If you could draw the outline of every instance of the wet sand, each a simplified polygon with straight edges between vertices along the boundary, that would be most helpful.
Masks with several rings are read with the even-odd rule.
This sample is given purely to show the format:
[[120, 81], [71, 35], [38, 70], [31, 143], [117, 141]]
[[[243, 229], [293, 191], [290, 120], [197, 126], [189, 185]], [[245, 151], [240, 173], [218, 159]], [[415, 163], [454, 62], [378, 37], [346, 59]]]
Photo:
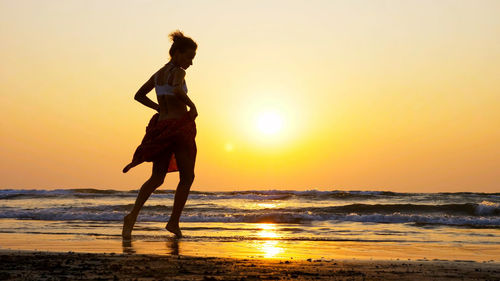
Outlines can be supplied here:
[[0, 233], [0, 250], [7, 250], [63, 252], [71, 251], [83, 253], [101, 253], [157, 255], [179, 255], [183, 256], [233, 258], [243, 259], [248, 258], [258, 258], [287, 260], [292, 258], [296, 260], [318, 259], [341, 260], [345, 259], [368, 260], [464, 260], [481, 262], [495, 262], [500, 263], [500, 252], [496, 244], [485, 245], [456, 243], [452, 244], [426, 243], [374, 242], [344, 241], [307, 241], [268, 239], [241, 239], [229, 238], [222, 240], [191, 237], [176, 239], [169, 235], [158, 235], [153, 237], [134, 235], [133, 240], [122, 240], [118, 234], [114, 236], [109, 235], [103, 236], [97, 235], [18, 233]]
[[198, 257], [178, 255], [150, 255], [128, 254], [66, 253], [0, 250], [0, 280], [500, 280], [500, 263], [490, 262], [427, 260], [406, 261], [398, 260], [358, 260], [312, 259], [302, 260], [286, 259], [245, 259]]

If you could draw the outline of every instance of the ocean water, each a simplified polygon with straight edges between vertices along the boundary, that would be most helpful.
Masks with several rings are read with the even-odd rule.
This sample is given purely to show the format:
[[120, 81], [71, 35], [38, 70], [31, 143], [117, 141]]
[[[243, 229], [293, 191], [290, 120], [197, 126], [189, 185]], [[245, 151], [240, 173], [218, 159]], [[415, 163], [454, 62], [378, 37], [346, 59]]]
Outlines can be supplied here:
[[[181, 218], [181, 228], [185, 237], [181, 240], [186, 249], [185, 253], [220, 252], [230, 248], [232, 252], [220, 255], [235, 256], [234, 252], [241, 252], [243, 256], [259, 255], [259, 251], [253, 251], [248, 248], [265, 244], [279, 257], [293, 256], [301, 246], [305, 254], [314, 252], [321, 257], [333, 255], [375, 257], [385, 250], [385, 256], [390, 256], [390, 250], [414, 258], [438, 257], [436, 258], [459, 257], [473, 260], [500, 261], [500, 193], [399, 193], [387, 191], [317, 191], [269, 190], [261, 191], [212, 192], [191, 191]], [[132, 209], [138, 191], [98, 190], [94, 189], [21, 190], [0, 189], [0, 239], [0, 248], [30, 249], [30, 243], [41, 247], [36, 241], [51, 239], [53, 246], [60, 242], [74, 241], [72, 247], [83, 241], [98, 241], [111, 244], [121, 242], [121, 229], [123, 216]], [[159, 190], [150, 197], [141, 211], [133, 233], [133, 242], [146, 250], [145, 242], [169, 242], [171, 234], [163, 229], [172, 209], [174, 192]], [[131, 250], [132, 245], [123, 245], [123, 251]], [[218, 251], [209, 245], [219, 245]], [[171, 252], [172, 248], [166, 247], [165, 253]], [[269, 256], [265, 249], [261, 256]], [[204, 244], [205, 250], [198, 248]]]

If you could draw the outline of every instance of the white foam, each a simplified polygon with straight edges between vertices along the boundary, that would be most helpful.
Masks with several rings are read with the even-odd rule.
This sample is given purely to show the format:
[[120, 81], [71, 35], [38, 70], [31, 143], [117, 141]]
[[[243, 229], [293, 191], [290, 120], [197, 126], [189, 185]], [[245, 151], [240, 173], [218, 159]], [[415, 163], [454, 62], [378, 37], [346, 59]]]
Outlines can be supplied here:
[[[490, 217], [460, 216], [436, 215], [421, 215], [401, 214], [397, 213], [391, 214], [361, 214], [352, 213], [344, 215], [331, 214], [295, 213], [284, 212], [266, 213], [259, 212], [250, 214], [238, 212], [232, 213], [204, 212], [197, 212], [194, 210], [191, 212], [184, 212], [181, 220], [189, 222], [244, 222], [253, 223], [265, 221], [270, 221], [278, 223], [302, 223], [314, 221], [333, 221], [340, 222], [344, 221], [359, 222], [382, 223], [413, 223], [447, 225], [500, 227], [500, 217], [496, 216]], [[60, 221], [82, 220], [83, 221], [121, 221], [126, 213], [125, 211], [120, 212], [116, 211], [103, 209], [90, 211], [85, 208], [48, 208], [44, 209], [5, 210], [0, 213], [0, 218], [25, 219]], [[140, 216], [141, 221], [161, 222], [167, 220], [169, 216], [162, 211], [143, 211]]]
[[494, 213], [496, 212], [494, 211], [500, 212], [500, 203], [496, 203], [488, 201], [483, 201], [477, 205], [476, 210], [476, 214], [479, 215], [490, 215]]

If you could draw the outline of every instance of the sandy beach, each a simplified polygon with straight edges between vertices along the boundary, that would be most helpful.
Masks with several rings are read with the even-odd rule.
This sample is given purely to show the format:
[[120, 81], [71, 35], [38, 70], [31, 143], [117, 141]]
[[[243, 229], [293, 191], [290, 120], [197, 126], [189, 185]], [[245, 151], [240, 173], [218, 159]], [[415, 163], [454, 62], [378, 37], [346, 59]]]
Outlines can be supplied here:
[[410, 261], [396, 260], [337, 260], [317, 259], [299, 260], [210, 258], [186, 256], [176, 256], [112, 254], [78, 253], [70, 252], [65, 253], [1, 250], [0, 255], [0, 279], [5, 280], [500, 280], [500, 264], [489, 262], [429, 260]]

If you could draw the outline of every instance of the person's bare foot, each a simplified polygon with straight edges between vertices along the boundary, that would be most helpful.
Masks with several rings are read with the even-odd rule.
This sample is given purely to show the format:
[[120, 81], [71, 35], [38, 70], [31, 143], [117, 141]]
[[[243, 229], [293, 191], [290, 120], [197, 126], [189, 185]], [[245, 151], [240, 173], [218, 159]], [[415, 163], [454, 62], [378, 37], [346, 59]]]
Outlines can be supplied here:
[[124, 220], [122, 232], [122, 237], [126, 239], [130, 239], [134, 224], [135, 224], [135, 218], [129, 214], [124, 217]]
[[182, 237], [182, 233], [179, 227], [179, 225], [175, 225], [168, 223], [165, 228], [169, 231], [173, 233], [176, 237], [176, 238], [180, 238]]
[[123, 168], [122, 172], [125, 173], [127, 173], [130, 168], [132, 168], [131, 162], [130, 164], [129, 164]]

